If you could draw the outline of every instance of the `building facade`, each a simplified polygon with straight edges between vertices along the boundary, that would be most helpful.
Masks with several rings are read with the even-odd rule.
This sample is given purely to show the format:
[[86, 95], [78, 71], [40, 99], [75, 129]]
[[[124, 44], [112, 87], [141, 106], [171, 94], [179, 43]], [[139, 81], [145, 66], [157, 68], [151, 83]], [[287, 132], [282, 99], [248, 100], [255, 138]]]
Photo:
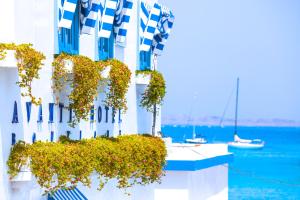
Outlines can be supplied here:
[[[41, 107], [30, 103], [30, 99], [21, 95], [22, 90], [16, 83], [19, 79], [16, 59], [13, 51], [8, 51], [4, 60], [0, 60], [0, 186], [1, 199], [48, 199], [48, 196], [43, 196], [43, 191], [36, 182], [30, 171], [24, 169], [13, 181], [8, 178], [6, 162], [12, 145], [19, 140], [31, 143], [37, 140], [47, 141], [57, 141], [60, 135], [68, 135], [73, 139], [90, 138], [103, 135], [114, 137], [123, 134], [151, 133], [152, 127], [152, 114], [140, 106], [141, 97], [149, 82], [149, 76], [140, 76], [135, 74], [136, 70], [151, 70], [159, 68], [159, 56], [163, 50], [173, 24], [174, 16], [168, 8], [154, 0], [25, 0], [0, 0], [1, 9], [0, 16], [0, 43], [14, 43], [18, 44], [31, 43], [35, 49], [41, 52], [46, 56], [40, 74], [40, 78], [33, 81], [32, 86], [33, 95], [42, 99]], [[219, 145], [193, 149], [199, 152], [199, 156], [183, 147], [168, 146], [167, 170], [162, 184], [154, 184], [144, 187], [139, 186], [130, 189], [131, 197], [116, 188], [113, 180], [100, 192], [96, 190], [96, 184], [92, 184], [92, 188], [77, 186], [86, 199], [100, 199], [165, 200], [228, 199], [228, 174], [227, 163], [233, 158], [227, 151], [226, 145]], [[71, 112], [67, 109], [68, 99], [62, 99], [57, 105], [52, 87], [52, 63], [55, 57], [63, 52], [74, 55], [84, 55], [95, 61], [115, 58], [125, 63], [132, 72], [130, 85], [126, 96], [128, 109], [125, 113], [117, 111], [116, 116], [112, 114], [113, 108], [106, 107], [103, 101], [105, 97], [105, 93], [100, 93], [94, 103], [96, 111], [94, 120], [82, 121], [74, 127], [69, 126]], [[155, 132], [160, 132], [160, 111], [158, 113]], [[72, 199], [71, 194], [62, 194], [55, 199]], [[204, 157], [200, 156], [204, 148], [204, 153], [214, 149], [214, 153]], [[108, 72], [104, 71], [102, 75], [106, 77]]]

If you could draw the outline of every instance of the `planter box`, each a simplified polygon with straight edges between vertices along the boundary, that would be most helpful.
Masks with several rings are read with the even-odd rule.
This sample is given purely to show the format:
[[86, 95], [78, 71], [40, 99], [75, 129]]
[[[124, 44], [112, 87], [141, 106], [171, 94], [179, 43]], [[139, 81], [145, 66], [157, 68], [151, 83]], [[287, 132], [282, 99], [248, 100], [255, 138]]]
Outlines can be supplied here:
[[[73, 70], [74, 64], [72, 60], [65, 59], [64, 61], [64, 65], [65, 69], [67, 72], [67, 73], [71, 73], [69, 74], [73, 73]], [[102, 77], [106, 79], [109, 77], [109, 73], [111, 68], [112, 67], [108, 66], [101, 72]]]
[[105, 79], [108, 79], [109, 78], [109, 74], [110, 72], [111, 66], [106, 66], [108, 67], [104, 67], [106, 68], [101, 72], [101, 76]]
[[66, 59], [64, 61], [64, 65], [65, 69], [68, 73], [72, 73], [73, 72], [73, 68], [74, 64], [73, 61]]
[[15, 58], [15, 50], [6, 50], [3, 52], [6, 52], [5, 58], [2, 60], [0, 60], [0, 67], [3, 68], [17, 68], [17, 60]]
[[22, 167], [21, 171], [19, 172], [17, 176], [10, 180], [13, 182], [20, 182], [31, 181], [32, 179], [32, 174], [29, 168], [25, 167]]
[[136, 84], [143, 85], [148, 85], [150, 82], [151, 75], [149, 74], [137, 74], [135, 78], [136, 80]]

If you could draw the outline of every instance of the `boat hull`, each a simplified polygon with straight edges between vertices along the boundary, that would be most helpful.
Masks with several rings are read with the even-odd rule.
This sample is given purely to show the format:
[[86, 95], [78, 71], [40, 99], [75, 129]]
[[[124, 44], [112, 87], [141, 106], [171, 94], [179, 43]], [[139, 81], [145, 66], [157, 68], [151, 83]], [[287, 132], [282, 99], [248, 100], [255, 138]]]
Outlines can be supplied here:
[[264, 147], [264, 143], [258, 144], [245, 143], [233, 142], [229, 142], [228, 145], [229, 147], [241, 149], [262, 149]]
[[185, 140], [187, 143], [200, 144], [204, 144], [208, 142], [204, 139], [202, 138], [196, 138], [194, 139], [187, 139]]

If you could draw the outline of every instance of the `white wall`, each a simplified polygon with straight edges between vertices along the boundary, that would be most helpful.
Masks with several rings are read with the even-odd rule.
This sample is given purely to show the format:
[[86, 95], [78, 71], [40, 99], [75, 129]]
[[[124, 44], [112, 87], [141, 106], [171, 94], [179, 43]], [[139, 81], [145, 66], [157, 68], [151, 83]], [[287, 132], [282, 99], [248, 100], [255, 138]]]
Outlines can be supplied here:
[[92, 189], [82, 186], [78, 187], [89, 200], [107, 199], [112, 200], [184, 200], [203, 200], [207, 199], [214, 200], [224, 200], [228, 199], [228, 168], [226, 166], [216, 166], [202, 170], [196, 171], [166, 171], [166, 176], [163, 177], [161, 184], [156, 183], [145, 186], [135, 186], [127, 190], [131, 195], [130, 196], [126, 195], [123, 190], [116, 188], [116, 180], [110, 181], [100, 193], [97, 189], [97, 181], [95, 177], [93, 180]]

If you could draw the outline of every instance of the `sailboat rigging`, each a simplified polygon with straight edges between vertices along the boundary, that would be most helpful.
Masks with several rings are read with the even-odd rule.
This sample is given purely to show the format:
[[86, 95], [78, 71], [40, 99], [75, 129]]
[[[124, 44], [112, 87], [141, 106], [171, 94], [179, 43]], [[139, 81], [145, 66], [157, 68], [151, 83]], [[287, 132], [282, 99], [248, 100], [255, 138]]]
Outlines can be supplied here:
[[234, 131], [234, 140], [233, 142], [229, 142], [228, 145], [230, 147], [244, 149], [260, 149], [264, 147], [264, 142], [259, 139], [252, 140], [246, 139], [241, 139], [238, 135], [238, 129], [237, 131], [238, 125], [238, 112], [239, 94], [239, 78], [237, 78], [236, 95], [235, 112]]

